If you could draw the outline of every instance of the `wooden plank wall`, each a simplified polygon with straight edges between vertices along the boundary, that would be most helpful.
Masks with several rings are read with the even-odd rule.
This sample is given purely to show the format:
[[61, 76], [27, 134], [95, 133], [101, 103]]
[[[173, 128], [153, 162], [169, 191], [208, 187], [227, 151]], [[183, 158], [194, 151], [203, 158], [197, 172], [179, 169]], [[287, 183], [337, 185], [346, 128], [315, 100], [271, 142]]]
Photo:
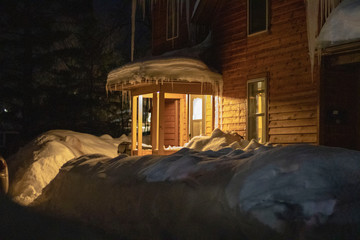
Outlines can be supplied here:
[[211, 96], [207, 95], [205, 97], [206, 106], [205, 104], [206, 111], [205, 116], [205, 134], [206, 136], [210, 136], [213, 130], [213, 112], [212, 101]]
[[247, 13], [246, 0], [229, 0], [224, 3], [215, 20], [213, 26], [214, 41], [218, 62], [217, 64], [223, 75], [224, 84], [223, 103], [223, 113], [222, 126], [223, 130], [233, 130], [242, 135], [246, 135], [246, 82], [251, 76], [259, 74], [268, 74], [268, 98], [268, 140], [273, 143], [318, 143], [318, 95], [319, 73], [317, 66], [312, 80], [308, 52], [305, 4], [303, 0], [269, 0], [270, 8], [270, 28], [269, 32], [247, 37]]
[[[182, 13], [179, 17], [179, 37], [172, 40], [166, 40], [166, 28], [167, 0], [160, 0], [153, 4], [155, 4], [153, 8], [152, 19], [152, 51], [153, 55], [159, 55], [165, 52], [183, 48], [188, 47], [190, 43], [186, 18], [186, 12], [185, 5], [183, 6]], [[190, 1], [191, 6], [194, 6], [195, 0]], [[190, 10], [190, 15], [192, 12]]]
[[165, 99], [164, 126], [164, 144], [166, 147], [171, 146], [178, 146], [179, 144], [179, 100], [173, 99]]

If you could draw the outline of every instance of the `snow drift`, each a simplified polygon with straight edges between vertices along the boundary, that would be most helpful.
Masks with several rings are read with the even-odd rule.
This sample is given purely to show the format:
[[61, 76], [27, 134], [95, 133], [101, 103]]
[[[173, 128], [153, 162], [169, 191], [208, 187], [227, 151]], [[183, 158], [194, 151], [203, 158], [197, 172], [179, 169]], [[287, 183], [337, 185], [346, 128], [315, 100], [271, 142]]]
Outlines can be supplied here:
[[38, 213], [26, 207], [21, 206], [13, 202], [1, 194], [0, 195], [0, 227], [1, 239], [4, 240], [42, 239], [61, 240], [67, 239], [88, 240], [98, 240], [121, 239], [119, 235], [117, 238], [110, 238], [99, 229], [92, 227], [87, 227], [78, 222], [72, 222], [59, 219]]
[[67, 130], [53, 130], [42, 134], [22, 148], [14, 155], [9, 158], [10, 184], [9, 194], [19, 203], [26, 205], [32, 202], [36, 197], [40, 195], [42, 190], [58, 173], [62, 165], [71, 159], [81, 156], [85, 154], [99, 153], [112, 158], [117, 156], [118, 144], [124, 141], [129, 141], [125, 135], [117, 139], [113, 139], [110, 135], [105, 135], [98, 137], [88, 134], [75, 132]]
[[243, 148], [247, 146], [249, 142], [243, 139], [244, 138], [235, 132], [231, 133], [232, 132], [224, 132], [217, 128], [212, 132], [211, 136], [197, 136], [191, 139], [189, 143], [185, 144], [185, 147], [199, 151], [206, 151], [208, 150], [217, 151], [223, 148], [229, 147], [233, 149], [239, 148]]
[[98, 154], [81, 156], [66, 163], [55, 178], [32, 204], [35, 208], [101, 227], [107, 231], [120, 232], [132, 239], [169, 239], [231, 239], [235, 237], [241, 239], [309, 239], [329, 239], [333, 236], [337, 239], [355, 239], [359, 236], [360, 212], [360, 152], [336, 148], [302, 145], [280, 147], [262, 146], [252, 144], [247, 150], [224, 148], [217, 151], [208, 150], [199, 152], [193, 149], [185, 148], [172, 155], [166, 156], [154, 156], [130, 157], [123, 155], [113, 158]]
[[360, 40], [360, 1], [356, 0], [344, 0], [339, 4], [331, 14], [328, 19], [323, 26], [317, 39], [318, 48], [324, 48], [335, 45], [343, 44], [349, 42], [354, 42]]

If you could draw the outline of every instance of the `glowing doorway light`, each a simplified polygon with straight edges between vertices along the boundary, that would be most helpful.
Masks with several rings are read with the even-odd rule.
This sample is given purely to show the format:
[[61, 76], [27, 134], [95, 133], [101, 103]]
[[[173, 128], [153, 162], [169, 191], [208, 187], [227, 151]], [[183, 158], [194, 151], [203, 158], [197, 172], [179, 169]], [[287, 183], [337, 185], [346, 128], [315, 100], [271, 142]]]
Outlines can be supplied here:
[[193, 101], [193, 120], [201, 120], [202, 118], [202, 98], [195, 98]]

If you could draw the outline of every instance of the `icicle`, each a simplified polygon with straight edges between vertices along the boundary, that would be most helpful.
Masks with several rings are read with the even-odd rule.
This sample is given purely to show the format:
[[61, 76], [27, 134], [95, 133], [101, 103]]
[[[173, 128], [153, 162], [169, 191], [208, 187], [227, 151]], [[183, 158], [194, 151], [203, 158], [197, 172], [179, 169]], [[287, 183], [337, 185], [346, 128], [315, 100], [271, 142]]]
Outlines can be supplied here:
[[[316, 39], [319, 32], [324, 24], [331, 13], [337, 6], [342, 0], [306, 0], [307, 10], [306, 9], [307, 24], [308, 44], [309, 50], [311, 69], [312, 80], [313, 79], [313, 75], [315, 60], [315, 55], [317, 49], [318, 51], [318, 61], [320, 65], [321, 57], [321, 51], [316, 44]], [[319, 11], [320, 13], [320, 22], [319, 19]]]
[[[315, 56], [315, 50], [316, 46], [315, 46], [317, 31], [318, 33], [318, 23], [317, 25], [318, 18], [319, 4], [319, 0], [307, 0], [307, 25], [308, 43], [309, 53], [311, 68], [311, 76], [313, 81], [314, 60]], [[320, 0], [323, 1], [325, 0]]]
[[134, 59], [135, 36], [135, 25], [136, 9], [136, 0], [132, 0], [132, 7], [131, 24], [131, 61], [135, 60]]
[[184, 15], [183, 14], [184, 0], [181, 0], [180, 3], [180, 10], [179, 8], [180, 12], [180, 16]]
[[[320, 5], [320, 23], [321, 27], [323, 25], [324, 15], [324, 0], [321, 0]], [[315, 22], [312, 24], [316, 24]]]
[[176, 2], [173, 2], [176, 0], [174, 0], [171, 2], [171, 6], [172, 10], [171, 9], [172, 17], [171, 15], [172, 19], [172, 37], [176, 36], [175, 35], [175, 26], [176, 28], [175, 23], [176, 23], [175, 19], [176, 15], [175, 6]]
[[145, 16], [146, 6], [146, 1], [144, 0], [142, 0], [143, 16], [143, 20], [145, 20]]
[[188, 35], [190, 39], [190, 0], [186, 0], [186, 18], [188, 30]]

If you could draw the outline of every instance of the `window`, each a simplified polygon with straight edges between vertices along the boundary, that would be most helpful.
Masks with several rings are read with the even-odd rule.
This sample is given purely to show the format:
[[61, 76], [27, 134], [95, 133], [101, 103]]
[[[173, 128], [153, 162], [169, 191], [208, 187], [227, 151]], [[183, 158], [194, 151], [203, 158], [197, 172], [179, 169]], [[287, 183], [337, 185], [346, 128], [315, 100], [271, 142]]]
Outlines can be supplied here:
[[248, 35], [254, 34], [260, 32], [267, 31], [268, 29], [268, 0], [248, 0]]
[[203, 107], [202, 106], [202, 98], [194, 98], [193, 101], [193, 120], [200, 120], [204, 117], [201, 116], [203, 115], [202, 112]]
[[265, 143], [266, 141], [267, 125], [266, 127], [267, 107], [267, 95], [266, 78], [266, 77], [249, 80], [247, 86], [247, 92], [248, 110], [247, 135], [249, 140], [254, 139], [261, 143]]
[[167, 27], [166, 36], [167, 40], [170, 40], [178, 37], [179, 29], [179, 9], [180, 3], [179, 5], [179, 0], [167, 0]]

